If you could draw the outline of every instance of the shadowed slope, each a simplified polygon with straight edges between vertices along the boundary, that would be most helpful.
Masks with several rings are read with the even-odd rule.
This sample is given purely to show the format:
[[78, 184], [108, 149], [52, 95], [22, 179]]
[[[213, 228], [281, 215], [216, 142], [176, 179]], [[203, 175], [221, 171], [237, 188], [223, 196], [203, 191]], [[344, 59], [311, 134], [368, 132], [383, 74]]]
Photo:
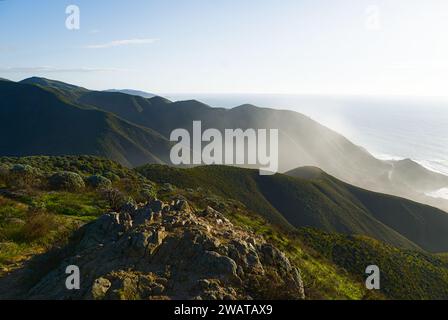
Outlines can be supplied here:
[[6, 138], [0, 140], [1, 155], [17, 156], [32, 155], [73, 155], [84, 154], [105, 156], [128, 166], [139, 165], [150, 162], [161, 162], [166, 160], [163, 155], [169, 154], [170, 144], [162, 137], [149, 129], [136, 126], [113, 115], [99, 110], [81, 108], [76, 105], [65, 102], [52, 93], [36, 86], [9, 82], [0, 82], [0, 118], [2, 122], [0, 129], [0, 135]]
[[149, 179], [160, 182], [168, 182], [183, 188], [201, 188], [225, 197], [239, 200], [252, 210], [261, 214], [270, 221], [285, 228], [298, 227], [313, 227], [328, 231], [350, 234], [363, 234], [405, 248], [422, 248], [429, 251], [448, 251], [448, 214], [437, 209], [400, 198], [372, 192], [351, 186], [323, 173], [324, 178], [309, 180], [279, 174], [272, 176], [260, 176], [256, 170], [219, 166], [211, 166], [188, 169], [177, 169], [164, 166], [150, 165], [136, 169]]

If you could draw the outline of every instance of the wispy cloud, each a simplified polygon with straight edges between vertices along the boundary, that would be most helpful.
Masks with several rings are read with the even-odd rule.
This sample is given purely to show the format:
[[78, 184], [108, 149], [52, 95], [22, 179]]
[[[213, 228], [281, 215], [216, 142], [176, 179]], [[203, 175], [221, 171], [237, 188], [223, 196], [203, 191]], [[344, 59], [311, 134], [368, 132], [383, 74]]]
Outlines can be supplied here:
[[92, 49], [100, 49], [116, 47], [122, 46], [133, 45], [138, 45], [151, 44], [159, 40], [157, 39], [151, 38], [148, 38], [144, 39], [135, 39], [119, 40], [113, 41], [106, 43], [86, 46], [85, 48]]
[[128, 69], [106, 68], [89, 68], [85, 67], [71, 68], [60, 68], [48, 66], [39, 66], [35, 67], [0, 67], [0, 73], [82, 73], [105, 72], [122, 72], [129, 71]]

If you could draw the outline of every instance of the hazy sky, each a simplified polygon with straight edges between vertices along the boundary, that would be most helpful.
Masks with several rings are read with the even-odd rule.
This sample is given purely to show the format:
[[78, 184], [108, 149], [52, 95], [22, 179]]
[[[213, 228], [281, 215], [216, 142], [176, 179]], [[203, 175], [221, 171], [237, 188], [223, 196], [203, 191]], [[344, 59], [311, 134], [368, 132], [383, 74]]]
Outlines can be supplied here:
[[[0, 77], [18, 80], [34, 75], [58, 79], [95, 89], [118, 88], [133, 88], [157, 93], [178, 92], [215, 93], [282, 93], [446, 95], [448, 80], [448, 0], [185, 0], [130, 0], [126, 1], [104, 0], [2, 0], [0, 6]], [[66, 29], [66, 7], [73, 4], [80, 8], [80, 30]]]

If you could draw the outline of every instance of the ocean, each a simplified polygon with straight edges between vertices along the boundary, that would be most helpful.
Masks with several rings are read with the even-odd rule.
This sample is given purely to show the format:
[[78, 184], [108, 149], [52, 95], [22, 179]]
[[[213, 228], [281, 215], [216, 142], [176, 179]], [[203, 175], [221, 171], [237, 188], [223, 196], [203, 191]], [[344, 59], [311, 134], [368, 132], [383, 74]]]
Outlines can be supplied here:
[[[168, 94], [168, 98], [174, 100], [196, 99], [215, 107], [231, 108], [246, 103], [262, 107], [293, 110], [306, 115], [320, 123], [340, 133], [356, 144], [363, 147], [376, 157], [382, 159], [411, 159], [431, 170], [448, 175], [448, 99], [438, 98], [343, 96], [282, 95], [256, 94]], [[448, 189], [436, 191], [432, 196], [448, 197]]]

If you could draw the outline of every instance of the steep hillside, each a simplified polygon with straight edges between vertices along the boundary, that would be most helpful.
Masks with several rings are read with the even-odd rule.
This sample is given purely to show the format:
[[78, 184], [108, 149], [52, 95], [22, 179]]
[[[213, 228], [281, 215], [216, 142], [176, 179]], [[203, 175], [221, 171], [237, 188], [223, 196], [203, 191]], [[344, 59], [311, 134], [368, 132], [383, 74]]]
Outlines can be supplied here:
[[157, 163], [165, 162], [170, 149], [170, 143], [157, 133], [147, 128], [140, 127], [123, 120], [112, 114], [97, 110], [84, 108], [71, 103], [66, 102], [55, 94], [34, 85], [21, 84], [10, 82], [0, 82], [0, 118], [2, 122], [0, 128], [0, 135], [5, 138], [0, 141], [0, 155], [7, 156], [46, 155], [75, 155], [84, 154], [104, 156], [129, 166], [133, 166], [150, 162]]
[[[365, 236], [330, 233], [308, 228], [289, 229], [270, 223], [260, 214], [250, 209], [258, 195], [251, 199], [248, 191], [244, 196], [248, 205], [214, 193], [236, 195], [243, 191], [232, 173], [235, 168], [222, 168], [223, 175], [214, 168], [206, 171], [174, 170], [164, 166], [156, 166], [160, 183], [154, 184], [135, 172], [109, 160], [88, 156], [54, 157], [0, 158], [0, 298], [86, 299], [132, 299], [201, 298], [209, 299], [252, 298], [269, 299], [290, 298], [323, 299], [448, 299], [448, 267], [446, 254], [434, 255], [420, 251], [400, 249]], [[49, 190], [45, 180], [60, 171], [76, 173], [89, 182], [91, 175], [113, 178], [112, 186], [124, 194], [122, 205], [112, 210], [110, 199], [104, 197], [104, 189], [87, 186], [81, 189]], [[64, 286], [65, 266], [74, 262], [80, 266], [83, 282], [82, 290], [70, 292]], [[381, 291], [368, 291], [365, 287], [365, 267], [372, 264], [379, 265], [381, 272]], [[130, 189], [147, 188], [148, 183], [156, 188], [158, 200], [154, 200], [154, 194], [138, 200], [138, 206], [128, 197], [137, 194]], [[201, 187], [178, 188], [167, 183], [176, 179], [178, 185], [194, 185], [201, 182]], [[321, 170], [305, 170], [309, 178], [325, 175]], [[33, 177], [24, 176], [25, 171], [17, 171], [18, 166], [27, 169]], [[18, 178], [33, 182], [20, 187]], [[243, 175], [247, 184], [251, 184], [252, 175]], [[225, 176], [229, 176], [234, 190], [227, 185]], [[298, 179], [286, 177], [289, 182]]]
[[307, 179], [312, 183], [320, 185], [323, 192], [335, 192], [340, 195], [350, 199], [360, 207], [369, 212], [376, 219], [427, 250], [435, 252], [443, 252], [448, 250], [447, 242], [448, 213], [435, 208], [397, 197], [368, 191], [343, 182], [327, 174], [320, 169], [307, 167], [309, 168], [299, 168], [291, 171], [285, 174], [294, 177]]
[[154, 165], [149, 165], [136, 169], [150, 180], [168, 182], [183, 188], [195, 188], [199, 187], [222, 196], [238, 200], [245, 204], [248, 208], [263, 215], [267, 220], [286, 228], [297, 227], [313, 227], [328, 231], [350, 234], [363, 234], [405, 248], [422, 248], [429, 251], [448, 251], [448, 214], [437, 209], [400, 198], [372, 192], [351, 186], [331, 177], [323, 179], [309, 180], [278, 174], [274, 176], [260, 176], [256, 170], [243, 169], [220, 166], [208, 166], [189, 169], [178, 169]]
[[364, 236], [346, 236], [339, 234], [331, 234], [311, 229], [301, 229], [298, 233], [300, 238], [306, 245], [322, 254], [335, 264], [356, 275], [360, 278], [365, 277], [365, 267], [371, 265], [377, 265], [381, 272], [381, 292], [392, 299], [405, 299], [416, 300], [425, 299], [446, 300], [448, 296], [448, 262], [434, 255], [416, 251], [402, 250]]
[[177, 128], [191, 129], [193, 120], [201, 120], [203, 129], [211, 128], [224, 129], [272, 128], [280, 130], [279, 143], [279, 170], [283, 172], [302, 166], [315, 166], [344, 181], [374, 191], [388, 193], [441, 208], [448, 212], [448, 201], [427, 196], [427, 191], [434, 191], [448, 186], [448, 177], [434, 173], [411, 161], [398, 162], [378, 160], [362, 148], [355, 145], [342, 136], [307, 117], [295, 112], [260, 108], [250, 105], [244, 105], [231, 109], [213, 108], [195, 100], [174, 102], [158, 97], [148, 99], [138, 96], [115, 92], [106, 92], [84, 91], [85, 89], [45, 79], [32, 78], [23, 81], [47, 87], [58, 92], [67, 91], [63, 95], [75, 102], [111, 112], [128, 121], [153, 129], [166, 138]]
[[[135, 172], [109, 160], [88, 156], [0, 158], [0, 297], [31, 297], [61, 298], [66, 297], [66, 290], [60, 292], [57, 267], [64, 257], [83, 258], [82, 265], [86, 264], [98, 277], [92, 286], [72, 298], [92, 297], [108, 299], [126, 299], [152, 296], [155, 300], [162, 296], [190, 298], [194, 291], [184, 292], [172, 287], [188, 274], [190, 281], [184, 282], [184, 288], [192, 284], [196, 294], [209, 298], [226, 296], [241, 297], [245, 294], [260, 298], [301, 297], [301, 290], [292, 290], [295, 279], [281, 284], [295, 268], [301, 269], [307, 299], [360, 299], [369, 295], [360, 283], [338, 267], [316, 254], [310, 255], [303, 250], [300, 243], [277, 230], [258, 215], [249, 213], [243, 204], [196, 190], [173, 189], [164, 184], [157, 186]], [[152, 259], [142, 261], [136, 252], [144, 249], [138, 245], [138, 241], [128, 247], [128, 235], [143, 239], [153, 232], [155, 227], [160, 238], [149, 237], [148, 242], [159, 239], [164, 243], [157, 250], [170, 252], [171, 257], [165, 261], [148, 246], [147, 257]], [[86, 186], [82, 188], [58, 190], [47, 184], [47, 179], [56, 173], [69, 171], [86, 179]], [[108, 192], [98, 187], [94, 188], [88, 183], [92, 174], [112, 178], [112, 189]], [[95, 222], [95, 218], [112, 211], [120, 212], [120, 219], [114, 223], [117, 228], [128, 228], [129, 232], [124, 234], [114, 228], [105, 230], [101, 228], [111, 215], [107, 214]], [[232, 260], [239, 266], [238, 278], [246, 281], [247, 287], [238, 282], [227, 282], [225, 277], [232, 274], [232, 269], [218, 267], [228, 265], [233, 265]], [[90, 256], [83, 244], [93, 244], [97, 238], [104, 236], [103, 242], [105, 250]], [[188, 268], [201, 256], [206, 263], [214, 262], [208, 269]], [[147, 193], [148, 184], [159, 189], [158, 195], [165, 203], [154, 201], [154, 193]], [[215, 243], [219, 243], [218, 251], [220, 256], [204, 252], [201, 247], [210, 249]], [[143, 204], [149, 202], [127, 218], [135, 206], [130, 197]], [[276, 265], [271, 265], [272, 260], [263, 260], [264, 252], [275, 254]], [[105, 269], [126, 265], [130, 266], [121, 272], [109, 272]], [[260, 246], [261, 251], [255, 251], [261, 264], [254, 264], [253, 245]], [[194, 285], [196, 276], [206, 278], [199, 283], [210, 285], [198, 287]], [[45, 282], [47, 272], [56, 275], [55, 281]], [[149, 268], [161, 268], [162, 273], [148, 273]], [[135, 280], [142, 280], [140, 290], [134, 287]], [[284, 267], [288, 273], [276, 278], [275, 271], [284, 272]], [[172, 243], [182, 244], [184, 248], [172, 249]], [[263, 281], [257, 282], [257, 278], [264, 269]], [[119, 243], [110, 241], [114, 236], [122, 239]], [[94, 222], [75, 232], [85, 222]], [[188, 199], [187, 205], [182, 204], [178, 199]], [[116, 201], [118, 193], [121, 204], [117, 207]], [[162, 216], [156, 211], [165, 208]], [[107, 289], [103, 296], [98, 289]], [[282, 252], [272, 249], [272, 245], [278, 247]], [[147, 218], [148, 225], [140, 224]], [[234, 287], [235, 291], [228, 291], [228, 287]], [[220, 213], [209, 207], [219, 208]], [[100, 286], [109, 282], [112, 286]], [[17, 172], [18, 167], [26, 170]], [[104, 195], [115, 194], [113, 198]], [[67, 246], [70, 237], [73, 241]], [[163, 262], [160, 267], [156, 262]]]
[[30, 77], [19, 82], [25, 84], [36, 85], [44, 89], [49, 90], [57, 95], [66, 99], [70, 101], [74, 101], [78, 98], [83, 94], [89, 92], [89, 90], [85, 88], [69, 84], [59, 81], [44, 78], [36, 77]]

